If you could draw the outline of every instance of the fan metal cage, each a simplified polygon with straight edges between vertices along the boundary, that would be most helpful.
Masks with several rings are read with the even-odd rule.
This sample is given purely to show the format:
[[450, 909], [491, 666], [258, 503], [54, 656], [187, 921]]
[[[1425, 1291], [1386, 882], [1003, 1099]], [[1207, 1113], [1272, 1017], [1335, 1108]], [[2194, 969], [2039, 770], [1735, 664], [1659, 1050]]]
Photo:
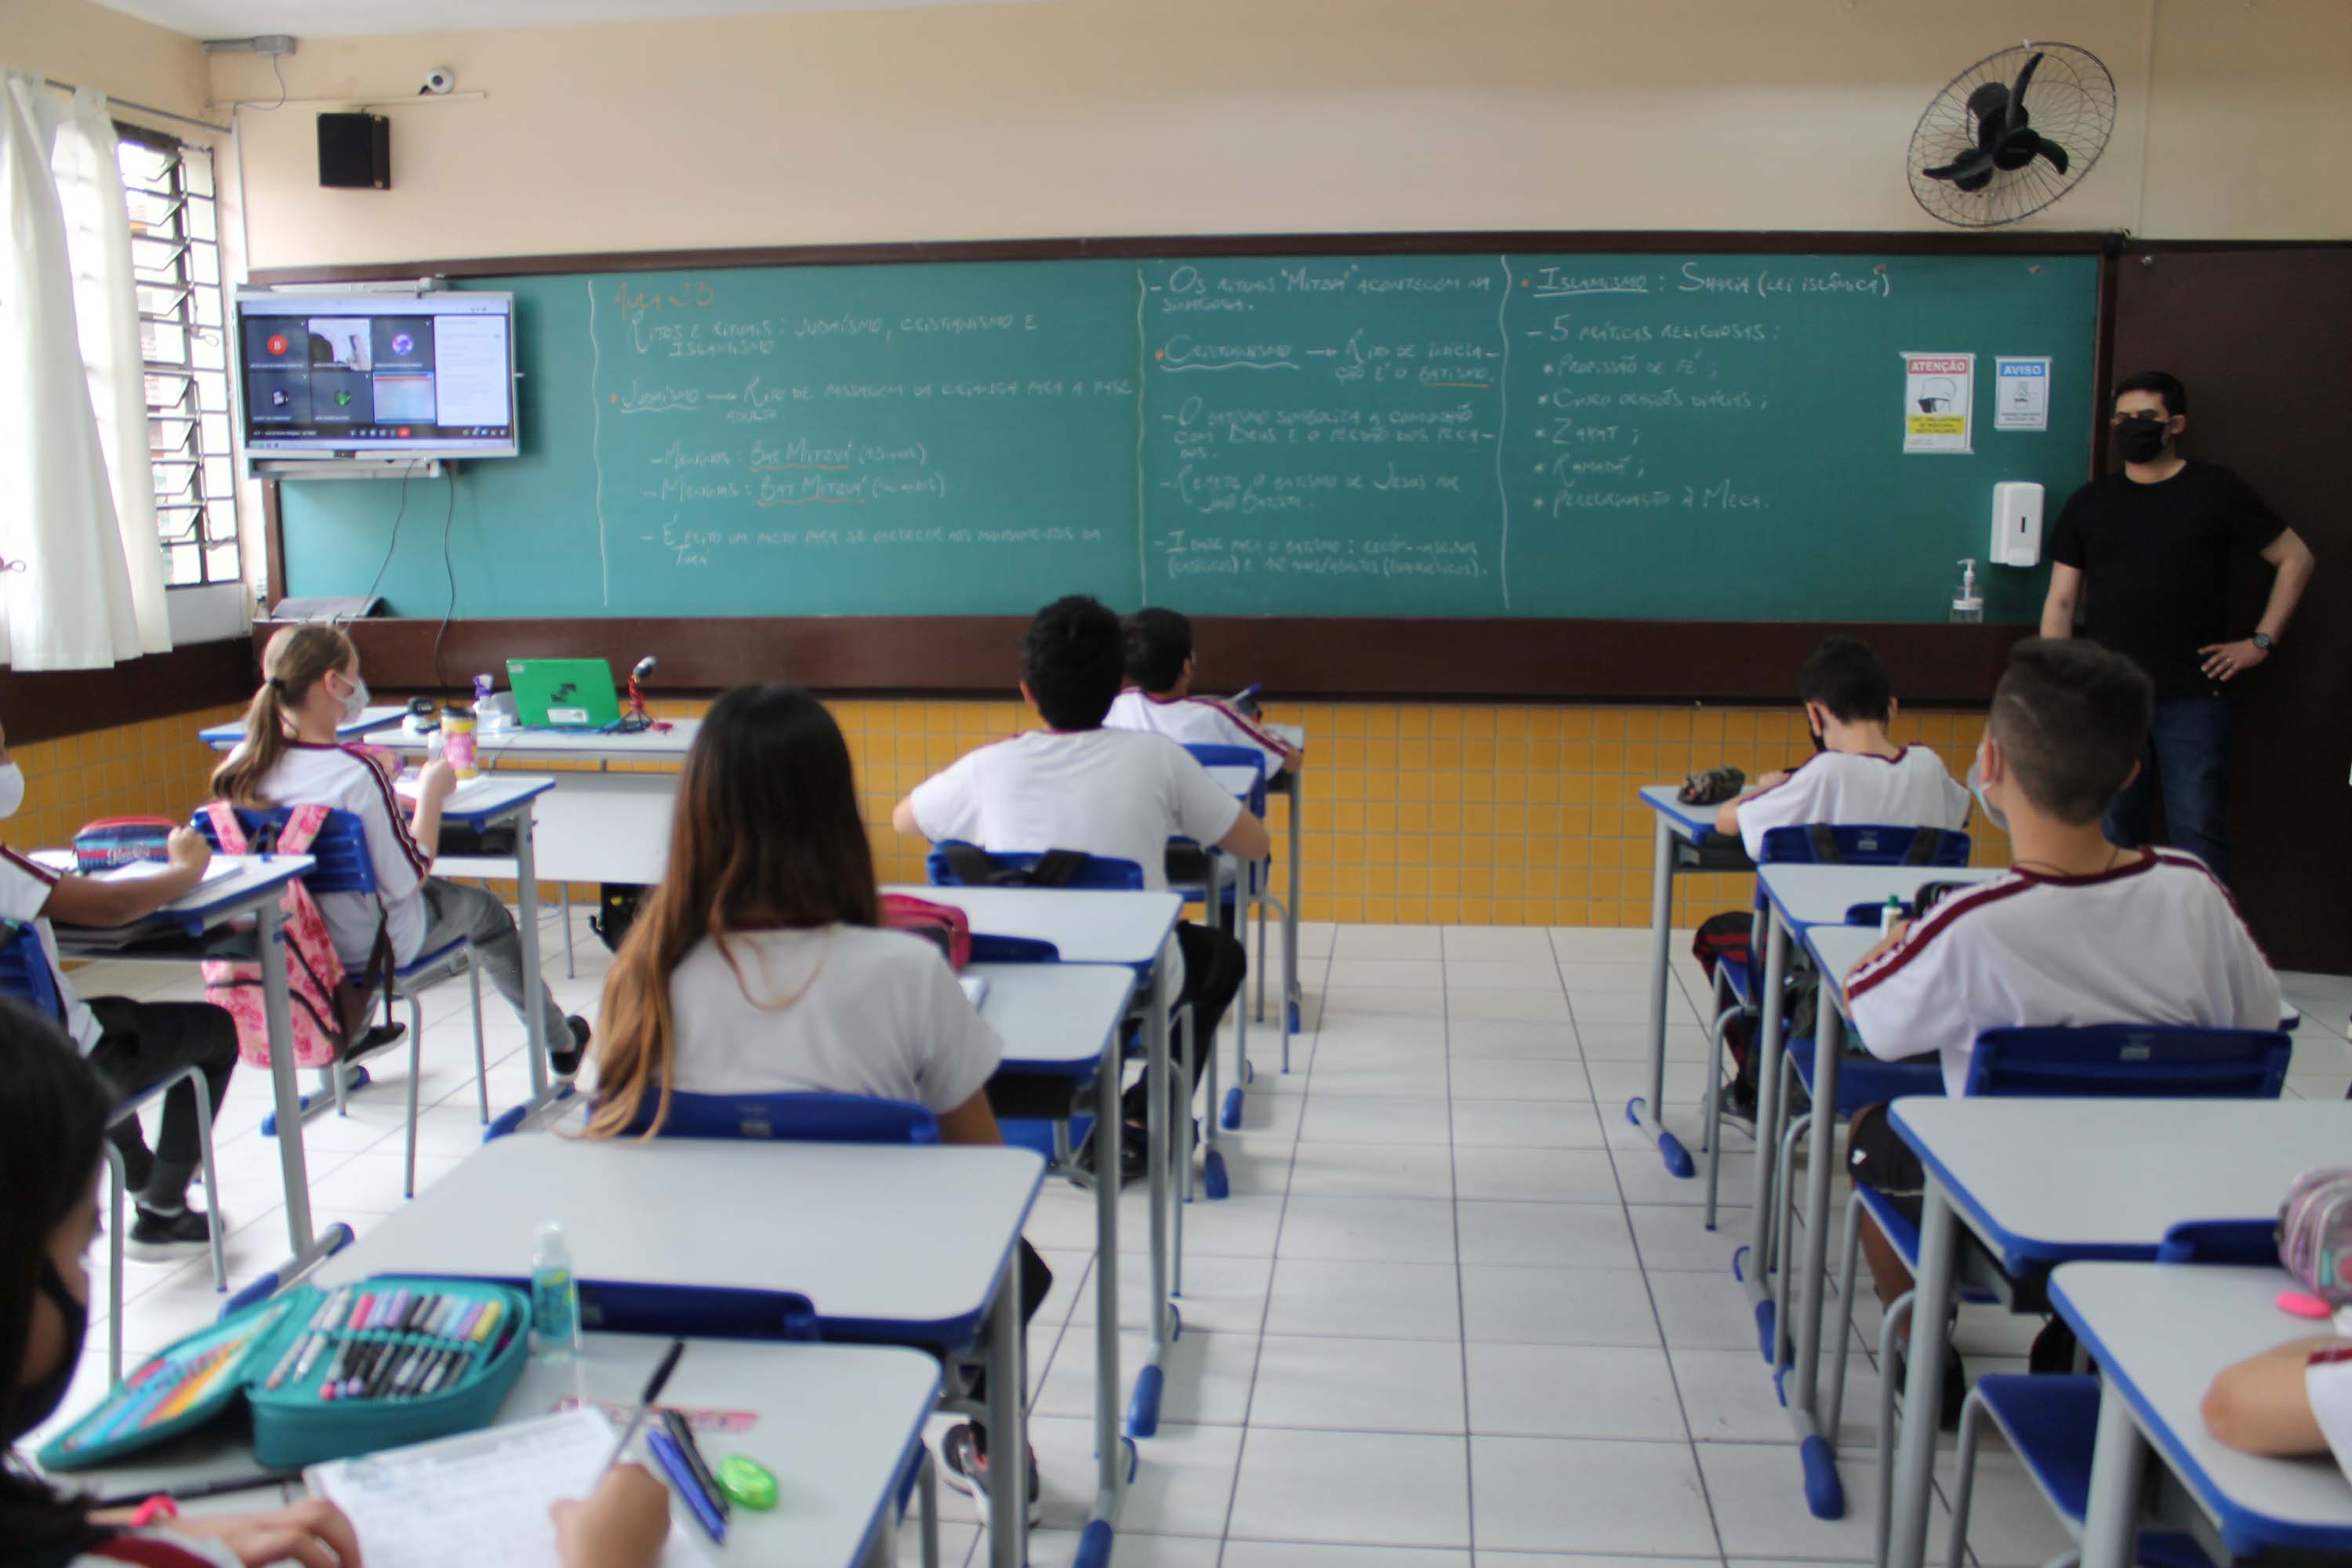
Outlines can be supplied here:
[[[1968, 68], [1935, 97], [1918, 121], [1909, 147], [1907, 174], [1911, 191], [1921, 208], [1943, 222], [1959, 226], [1988, 227], [2013, 223], [2050, 206], [2086, 176], [2105, 147], [2114, 129], [2116, 104], [2114, 79], [2105, 65], [2087, 50], [2065, 43], [2030, 43], [1990, 56]], [[2017, 169], [1998, 171], [1982, 190], [1965, 191], [1950, 181], [1928, 177], [1923, 171], [1946, 165], [1979, 146], [1979, 123], [1969, 106], [1970, 95], [1988, 83], [2009, 87], [2038, 53], [2042, 58], [2024, 97], [2032, 132], [2065, 149], [2069, 166], [2063, 174], [2038, 156]]]

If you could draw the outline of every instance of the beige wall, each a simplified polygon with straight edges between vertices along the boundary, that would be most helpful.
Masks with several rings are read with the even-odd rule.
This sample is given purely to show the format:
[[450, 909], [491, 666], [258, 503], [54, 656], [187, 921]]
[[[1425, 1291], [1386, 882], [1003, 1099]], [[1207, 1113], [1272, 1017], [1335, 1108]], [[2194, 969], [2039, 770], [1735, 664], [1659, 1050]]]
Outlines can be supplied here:
[[211, 90], [205, 56], [194, 41], [84, 0], [0, 0], [0, 63], [191, 116], [201, 116]]
[[[294, 97], [348, 94], [393, 100], [394, 188], [389, 195], [318, 189], [310, 107], [243, 118], [256, 267], [436, 257], [812, 242], [1100, 234], [1443, 228], [1909, 228], [1929, 226], [1901, 179], [1902, 151], [1930, 93], [1974, 58], [2035, 32], [2090, 47], [2115, 70], [2125, 103], [2107, 157], [2047, 223], [2172, 236], [2352, 236], [2352, 185], [2322, 164], [2352, 136], [2352, 2], [2335, 0], [1066, 0], [1063, 3], [873, 10], [427, 37], [307, 40], [285, 67]], [[225, 56], [212, 61], [215, 97], [276, 97], [266, 62]], [[417, 104], [415, 85], [438, 63], [487, 99]]]

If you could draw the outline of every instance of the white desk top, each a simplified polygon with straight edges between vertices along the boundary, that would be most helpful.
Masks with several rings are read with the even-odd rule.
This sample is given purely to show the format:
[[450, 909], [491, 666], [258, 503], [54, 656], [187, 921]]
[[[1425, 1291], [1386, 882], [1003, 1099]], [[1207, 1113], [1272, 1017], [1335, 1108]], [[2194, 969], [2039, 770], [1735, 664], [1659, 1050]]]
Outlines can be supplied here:
[[[477, 754], [486, 761], [530, 758], [592, 762], [681, 762], [692, 746], [702, 721], [698, 719], [667, 720], [671, 728], [627, 733], [588, 733], [551, 730], [513, 730], [477, 732]], [[431, 736], [412, 734], [396, 725], [366, 734], [366, 742], [406, 754], [422, 755], [427, 752]]]
[[[2103, 1397], [2125, 1396], [2147, 1436], [2239, 1553], [2267, 1544], [2352, 1553], [2352, 1484], [2328, 1457], [2290, 1459], [2258, 1457], [2229, 1448], [2211, 1436], [2201, 1416], [2201, 1398], [2220, 1369], [2263, 1351], [2313, 1335], [2315, 1325], [2281, 1313], [2273, 1300], [2282, 1290], [2299, 1288], [2282, 1268], [2070, 1262], [2052, 1275], [2051, 1297], [2108, 1377]], [[2325, 1538], [2294, 1538], [2298, 1531], [2326, 1532]]]
[[1001, 1069], [1082, 1076], [1100, 1060], [1107, 1041], [1125, 1016], [1137, 980], [1133, 971], [1122, 965], [1077, 963], [974, 963], [964, 973], [988, 980], [988, 989], [980, 1012], [1006, 1045]]
[[1893, 1102], [1892, 1123], [1943, 1183], [1958, 1212], [2011, 1267], [2083, 1259], [2146, 1260], [2175, 1223], [2192, 1220], [2268, 1218], [2295, 1177], [2315, 1167], [2342, 1163], [2352, 1144], [2352, 1105], [2346, 1102], [2121, 1099], [1948, 1099], [1918, 1096]]
[[1029, 938], [1053, 942], [1065, 962], [1143, 965], [1155, 962], [1181, 910], [1181, 898], [1171, 892], [898, 885], [883, 889], [964, 909], [976, 933]]
[[1261, 769], [1234, 765], [1223, 765], [1207, 768], [1207, 772], [1222, 789], [1246, 804], [1266, 781], [1265, 773]]
[[1680, 785], [1669, 784], [1642, 787], [1638, 794], [1643, 804], [1666, 819], [1675, 836], [1694, 843], [1728, 837], [1717, 832], [1714, 825], [1720, 805], [1685, 805], [1677, 799]]
[[1991, 868], [1836, 865], [1775, 863], [1760, 867], [1758, 873], [1766, 894], [1785, 920], [1799, 927], [1843, 924], [1851, 907], [1859, 904], [1883, 905], [1889, 896], [1902, 897], [1907, 903], [1924, 885], [1939, 881], [1975, 883], [1990, 881], [2006, 874], [2006, 868]]
[[[513, 814], [522, 805], [556, 788], [559, 781], [554, 776], [487, 773], [463, 782], [441, 809], [443, 823], [482, 826]], [[402, 801], [413, 809], [415, 797], [403, 791]]]
[[[699, 1444], [712, 1459], [738, 1451], [760, 1461], [778, 1478], [779, 1503], [772, 1512], [736, 1509], [724, 1549], [712, 1546], [680, 1507], [678, 1517], [688, 1538], [717, 1561], [854, 1567], [883, 1515], [894, 1479], [938, 1397], [939, 1364], [923, 1352], [896, 1347], [690, 1339], [662, 1398], [666, 1406], [753, 1414], [757, 1420], [743, 1432], [698, 1432]], [[632, 1405], [668, 1341], [666, 1337], [590, 1333], [575, 1363], [530, 1363], [510, 1391], [495, 1418], [501, 1423], [541, 1417], [575, 1394], [575, 1372], [592, 1402]], [[121, 1463], [71, 1473], [66, 1483], [106, 1495], [159, 1491], [248, 1474], [256, 1468], [247, 1445], [232, 1423], [215, 1423], [189, 1436]], [[193, 1515], [268, 1507], [266, 1490], [192, 1503]]]
[[[268, 894], [308, 872], [316, 863], [309, 855], [278, 854], [266, 857], [218, 855], [213, 863], [234, 865], [234, 872], [200, 884], [163, 910], [130, 925], [115, 928], [87, 928], [60, 924], [54, 927], [61, 952], [113, 950], [175, 928], [193, 935], [247, 910]], [[54, 853], [45, 852], [38, 858], [54, 863]]]
[[517, 1279], [529, 1274], [535, 1226], [547, 1219], [563, 1223], [577, 1279], [797, 1292], [808, 1298], [822, 1319], [906, 1326], [909, 1341], [930, 1342], [926, 1327], [953, 1325], [941, 1342], [969, 1340], [1043, 1179], [1043, 1160], [1025, 1149], [856, 1145], [667, 1139], [597, 1143], [554, 1133], [521, 1133], [493, 1141], [367, 1236], [322, 1264], [315, 1282], [329, 1286], [378, 1273], [436, 1273]]
[[[336, 731], [340, 740], [356, 739], [372, 730], [397, 722], [406, 711], [404, 705], [371, 705], [365, 708], [359, 719], [340, 723]], [[198, 733], [201, 742], [218, 750], [230, 750], [243, 740], [246, 731], [241, 720], [204, 728]]]

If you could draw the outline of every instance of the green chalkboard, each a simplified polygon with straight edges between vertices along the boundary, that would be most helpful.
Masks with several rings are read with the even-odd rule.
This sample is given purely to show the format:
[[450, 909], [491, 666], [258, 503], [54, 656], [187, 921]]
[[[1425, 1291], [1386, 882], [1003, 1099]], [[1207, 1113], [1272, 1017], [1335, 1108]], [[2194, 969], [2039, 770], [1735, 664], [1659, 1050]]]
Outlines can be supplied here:
[[[1984, 556], [1994, 482], [2040, 480], [2054, 508], [2084, 474], [2090, 437], [2096, 261], [2079, 257], [1454, 255], [983, 262], [730, 269], [498, 280], [517, 293], [523, 457], [471, 464], [451, 479], [290, 481], [281, 500], [290, 593], [382, 592], [402, 616], [499, 616], [1019, 614], [1064, 591], [1213, 615], [1941, 620], [1963, 557]], [[2041, 574], [1984, 570], [1990, 618], [2030, 619]], [[2047, 360], [2039, 428], [1998, 362]]]

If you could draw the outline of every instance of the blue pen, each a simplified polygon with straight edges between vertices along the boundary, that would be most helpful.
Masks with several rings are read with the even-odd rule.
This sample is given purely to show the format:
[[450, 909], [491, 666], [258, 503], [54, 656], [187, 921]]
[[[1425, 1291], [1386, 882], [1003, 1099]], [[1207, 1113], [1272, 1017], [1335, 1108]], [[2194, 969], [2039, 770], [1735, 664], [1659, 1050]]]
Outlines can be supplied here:
[[646, 1433], [645, 1443], [667, 1478], [672, 1487], [681, 1495], [713, 1543], [724, 1543], [727, 1526], [713, 1502], [706, 1494], [688, 1461], [665, 1433], [657, 1430]]

